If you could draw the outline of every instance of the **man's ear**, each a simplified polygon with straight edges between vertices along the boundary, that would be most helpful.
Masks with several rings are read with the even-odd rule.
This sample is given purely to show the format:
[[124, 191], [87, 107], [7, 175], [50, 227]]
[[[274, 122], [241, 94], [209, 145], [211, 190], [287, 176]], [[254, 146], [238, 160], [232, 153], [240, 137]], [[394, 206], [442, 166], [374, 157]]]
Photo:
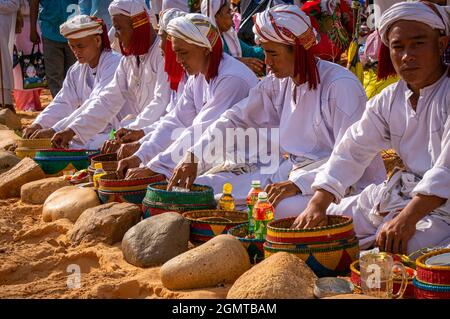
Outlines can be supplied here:
[[440, 36], [438, 40], [439, 42], [439, 49], [440, 55], [443, 55], [448, 46], [449, 41], [450, 37], [448, 36]]

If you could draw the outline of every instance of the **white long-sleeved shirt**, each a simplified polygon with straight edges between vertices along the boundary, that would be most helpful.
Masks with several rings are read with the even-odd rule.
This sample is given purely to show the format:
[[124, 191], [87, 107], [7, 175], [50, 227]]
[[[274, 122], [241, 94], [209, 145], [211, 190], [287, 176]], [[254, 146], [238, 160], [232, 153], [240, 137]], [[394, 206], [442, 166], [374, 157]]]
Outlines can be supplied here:
[[100, 57], [98, 65], [95, 69], [90, 68], [86, 62], [82, 64], [77, 62], [69, 68], [62, 88], [52, 101], [38, 116], [33, 123], [38, 124], [45, 128], [52, 128], [56, 131], [60, 131], [66, 128], [72, 121], [75, 115], [89, 104], [89, 100], [93, 98], [109, 84], [113, 78], [116, 70], [122, 57], [110, 51], [103, 51]]
[[[155, 108], [154, 113], [164, 114], [166, 108], [170, 97], [170, 90], [167, 75], [164, 71], [163, 57], [159, 48], [159, 37], [157, 37], [148, 53], [140, 56], [124, 56], [122, 57], [113, 79], [106, 87], [93, 98], [89, 100], [89, 104], [84, 109], [72, 122], [68, 127], [74, 131], [79, 139], [83, 142], [87, 141], [99, 132], [102, 132], [110, 123], [115, 130], [121, 127], [120, 123], [127, 115], [137, 116], [150, 104], [155, 96], [155, 89], [165, 92], [166, 101], [161, 97], [162, 104], [151, 106]], [[164, 91], [164, 85], [168, 86]]]
[[360, 177], [362, 173], [376, 153], [383, 149], [393, 148], [403, 161], [407, 170], [423, 180], [414, 188], [413, 193], [421, 193], [449, 198], [450, 180], [448, 146], [449, 133], [444, 134], [444, 130], [450, 126], [449, 118], [450, 102], [450, 80], [445, 74], [433, 84], [420, 90], [420, 95], [415, 112], [410, 102], [413, 92], [407, 87], [407, 83], [402, 80], [385, 88], [382, 92], [369, 101], [363, 117], [348, 130], [341, 142], [335, 149], [329, 161], [322, 172], [318, 174], [313, 185], [314, 189], [321, 188], [333, 193], [338, 203], [345, 193], [347, 187]]
[[[191, 151], [199, 160], [199, 173], [210, 168], [203, 158], [202, 154], [212, 154], [208, 147], [214, 139], [215, 130], [225, 132], [227, 128], [279, 128], [279, 140], [275, 141], [279, 148], [280, 154], [288, 153], [294, 167], [297, 162], [324, 160], [329, 156], [335, 146], [341, 139], [348, 127], [360, 119], [365, 107], [366, 95], [361, 85], [354, 75], [344, 68], [338, 65], [324, 61], [318, 60], [317, 64], [320, 77], [320, 83], [315, 90], [309, 90], [307, 83], [298, 86], [289, 78], [278, 79], [273, 75], [269, 75], [250, 92], [249, 97], [228, 111], [202, 135]], [[289, 179], [296, 184], [304, 195], [312, 194], [311, 184], [320, 168], [308, 171], [301, 168], [291, 172]], [[385, 169], [379, 157], [356, 186], [360, 189], [375, 180], [382, 180], [385, 176]], [[238, 156], [242, 159], [247, 156]]]
[[[150, 139], [143, 144], [136, 154], [141, 160], [145, 164], [152, 170], [169, 176], [177, 163], [172, 156], [172, 151], [177, 149], [182, 144], [187, 142], [191, 146], [194, 131], [203, 131], [216, 120], [228, 109], [248, 95], [250, 89], [256, 85], [258, 80], [252, 71], [239, 61], [225, 53], [220, 64], [217, 76], [208, 83], [203, 75], [190, 76], [186, 84], [182, 95], [175, 108], [159, 122]], [[181, 136], [174, 141], [171, 133], [178, 129], [182, 129]]]

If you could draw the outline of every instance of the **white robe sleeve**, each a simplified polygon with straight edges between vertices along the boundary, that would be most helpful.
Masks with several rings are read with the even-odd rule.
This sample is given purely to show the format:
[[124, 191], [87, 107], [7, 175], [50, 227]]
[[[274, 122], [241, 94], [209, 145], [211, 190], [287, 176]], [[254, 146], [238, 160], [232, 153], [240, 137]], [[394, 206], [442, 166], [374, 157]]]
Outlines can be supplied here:
[[202, 133], [224, 113], [235, 104], [247, 97], [251, 86], [243, 79], [233, 76], [225, 76], [214, 83], [211, 94], [212, 98], [202, 107], [200, 111], [195, 117], [195, 119], [191, 125], [186, 126], [187, 128], [175, 142], [171, 143], [170, 147], [159, 154], [147, 165], [153, 171], [170, 176], [180, 159], [174, 152], [181, 150], [185, 151], [194, 144], [194, 141], [196, 132]]
[[161, 117], [165, 115], [167, 107], [170, 102], [171, 94], [170, 84], [168, 80], [168, 76], [164, 70], [164, 64], [160, 63], [158, 66], [156, 84], [154, 92], [154, 97], [152, 100], [137, 117], [134, 121], [127, 126], [128, 129], [139, 130], [143, 130], [147, 134], [153, 131], [154, 127], [151, 125], [158, 121]]
[[334, 149], [330, 158], [327, 163], [323, 166], [323, 170], [317, 174], [312, 186], [312, 190], [323, 189], [332, 193], [335, 197], [336, 204], [344, 197], [348, 188], [359, 180], [366, 169], [380, 150], [390, 148], [390, 135], [388, 123], [391, 90], [385, 90], [370, 100], [361, 120], [355, 123], [346, 131], [344, 136], [338, 145]]
[[[355, 79], [344, 78], [334, 82], [329, 86], [327, 91], [322, 93], [321, 99], [323, 119], [327, 126], [331, 128], [330, 133], [330, 140], [334, 140], [334, 147], [340, 142], [346, 131], [351, 125], [360, 119], [364, 111], [367, 100], [366, 95], [359, 82]], [[323, 165], [313, 170], [305, 170], [300, 168], [291, 172], [289, 179], [290, 181], [294, 182], [301, 191], [303, 195], [312, 195], [314, 192], [311, 187], [318, 172], [323, 169]]]
[[448, 117], [446, 121], [445, 128], [441, 145], [441, 153], [433, 167], [425, 173], [422, 179], [414, 189], [412, 193], [413, 195], [420, 194], [437, 196], [446, 199], [450, 199], [450, 117]]
[[117, 60], [110, 58], [103, 62], [102, 67], [101, 73], [101, 77], [92, 89], [92, 90], [88, 98], [86, 98], [82, 105], [71, 113], [69, 116], [61, 120], [51, 127], [57, 132], [63, 130], [67, 127], [77, 119], [77, 117], [81, 116], [85, 110], [90, 104], [90, 100], [96, 98], [98, 94], [104, 90], [105, 88], [113, 79], [118, 66]]
[[[198, 141], [189, 151], [197, 157], [198, 161], [198, 170], [199, 174], [211, 168], [213, 163], [223, 160], [224, 154], [232, 150], [225, 149], [226, 143], [223, 144], [224, 148], [222, 152], [216, 152], [216, 158], [211, 156], [213, 153], [211, 149], [214, 145], [215, 133], [219, 131], [225, 135], [228, 128], [240, 128], [244, 129], [251, 128], [268, 128], [279, 127], [281, 110], [281, 107], [277, 107], [273, 104], [271, 96], [276, 95], [271, 85], [272, 77], [267, 77], [256, 86], [250, 90], [248, 97], [239, 102], [226, 112], [204, 132]], [[241, 155], [238, 158], [246, 157]], [[204, 160], [208, 157], [208, 161]]]
[[21, 0], [0, 0], [0, 13], [3, 14], [11, 14], [16, 12], [19, 10], [21, 2], [19, 1]]
[[76, 74], [74, 66], [79, 65], [77, 64], [70, 68], [63, 83], [63, 85], [61, 89], [50, 104], [38, 115], [33, 124], [38, 124], [45, 128], [51, 128], [58, 122], [70, 116], [79, 106], [82, 102], [77, 91], [77, 85], [76, 85], [79, 74]]
[[143, 143], [135, 154], [140, 159], [143, 164], [147, 164], [149, 162], [159, 153], [169, 146], [173, 142], [172, 135], [173, 131], [180, 128], [185, 128], [191, 125], [196, 115], [196, 111], [193, 96], [193, 87], [194, 77], [191, 77], [186, 85], [183, 93], [176, 107], [162, 118], [157, 124], [152, 133], [147, 137], [148, 139]]
[[88, 101], [87, 105], [83, 106], [83, 110], [73, 121], [68, 127], [73, 130], [82, 143], [85, 144], [98, 133], [104, 131], [117, 115], [124, 105], [126, 93], [128, 89], [127, 80], [127, 74], [124, 65], [125, 58], [122, 57], [113, 79], [101, 92], [96, 92]]

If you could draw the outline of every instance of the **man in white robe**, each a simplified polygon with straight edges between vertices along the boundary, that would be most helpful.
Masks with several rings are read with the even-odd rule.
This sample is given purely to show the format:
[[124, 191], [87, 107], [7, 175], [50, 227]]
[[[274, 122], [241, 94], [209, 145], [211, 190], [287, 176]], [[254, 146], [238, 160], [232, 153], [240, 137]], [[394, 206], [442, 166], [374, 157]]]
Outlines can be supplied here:
[[[450, 243], [450, 161], [449, 157], [450, 103], [450, 72], [442, 61], [442, 55], [446, 47], [450, 30], [449, 7], [439, 7], [432, 4], [403, 2], [393, 5], [382, 15], [378, 30], [384, 45], [388, 46], [390, 53], [389, 61], [401, 78], [399, 82], [391, 85], [369, 101], [362, 119], [351, 127], [334, 151], [324, 170], [316, 176], [312, 188], [316, 191], [307, 208], [299, 216], [293, 226], [299, 228], [312, 227], [327, 223], [326, 213], [353, 216], [356, 233], [360, 240], [360, 247], [364, 249], [376, 246], [382, 250], [394, 253], [410, 253], [422, 248]], [[397, 172], [384, 183], [370, 185], [359, 195], [343, 199], [349, 185], [359, 178], [378, 150], [392, 148], [398, 153], [404, 164], [406, 170]]]
[[[107, 142], [102, 148], [102, 153], [113, 153], [120, 147], [117, 152], [119, 159], [123, 159], [134, 154], [145, 141], [151, 138], [151, 134], [157, 125], [159, 121], [154, 119], [153, 110], [159, 105], [165, 102], [160, 99], [165, 95], [160, 92], [161, 89], [166, 89], [167, 85], [157, 84], [158, 88], [155, 92], [155, 96], [152, 101], [127, 128], [121, 128], [116, 132], [115, 139]], [[170, 84], [170, 99], [166, 109], [167, 114], [175, 107], [178, 100], [181, 96], [187, 79], [186, 73], [182, 67], [176, 60], [176, 56], [172, 49], [171, 39], [167, 39], [167, 26], [170, 20], [180, 16], [183, 16], [188, 13], [175, 9], [168, 9], [160, 13], [158, 34], [160, 37], [160, 48], [164, 58], [164, 70], [167, 74], [168, 78], [167, 80]]]
[[[217, 193], [221, 193], [223, 184], [229, 181], [233, 186], [233, 195], [238, 205], [245, 204], [245, 198], [251, 187], [251, 180], [259, 180], [269, 195], [269, 200], [275, 207], [275, 218], [280, 218], [297, 215], [299, 210], [305, 207], [313, 192], [311, 186], [315, 176], [349, 126], [359, 120], [364, 110], [366, 98], [363, 88], [355, 76], [346, 69], [336, 64], [314, 58], [308, 50], [317, 42], [309, 18], [295, 5], [279, 5], [256, 15], [255, 28], [256, 40], [261, 42], [266, 54], [266, 63], [273, 72], [265, 78], [250, 92], [249, 97], [228, 111], [204, 133], [198, 142], [190, 151], [196, 158], [197, 164], [181, 162], [171, 180], [171, 185], [189, 186], [198, 174], [196, 183], [211, 185]], [[206, 160], [215, 144], [215, 135], [219, 132], [226, 136], [226, 130], [239, 130], [254, 130], [259, 139], [245, 145], [245, 152], [253, 146], [259, 143], [257, 152], [261, 158], [266, 154], [262, 147], [266, 142], [261, 129], [267, 129], [280, 134], [269, 138], [272, 144], [270, 162], [258, 158], [252, 159], [250, 154], [245, 154], [241, 148], [230, 151], [238, 156], [231, 165], [222, 165], [222, 169], [213, 168], [216, 163], [224, 162], [223, 153], [229, 159], [230, 150], [218, 152], [219, 156]], [[386, 176], [383, 164], [380, 158], [376, 158], [371, 166], [360, 180], [355, 182], [354, 192], [358, 192], [373, 181], [381, 181]], [[222, 144], [234, 145], [228, 141]], [[304, 65], [300, 67], [300, 61], [304, 61]], [[212, 168], [215, 173], [207, 172]]]
[[[61, 34], [68, 39], [70, 47], [78, 60], [68, 71], [62, 88], [49, 105], [40, 113], [31, 126], [24, 130], [23, 138], [52, 138], [54, 134], [67, 128], [75, 117], [86, 108], [90, 100], [95, 98], [112, 80], [120, 60], [120, 56], [112, 53], [104, 24], [101, 20], [97, 20], [85, 15], [78, 15], [70, 19], [61, 26]], [[95, 135], [85, 141], [74, 139], [71, 144], [71, 148], [97, 149], [108, 136], [109, 131], [107, 130]]]
[[[240, 62], [223, 52], [222, 44], [219, 32], [207, 16], [199, 14], [188, 14], [188, 15], [171, 20], [167, 28], [167, 32], [172, 40], [172, 46], [177, 58], [190, 76], [186, 84], [182, 95], [175, 108], [160, 121], [150, 137], [132, 157], [120, 161], [118, 170], [120, 175], [124, 175], [128, 169], [127, 178], [137, 178], [160, 173], [170, 177], [178, 161], [175, 155], [176, 151], [183, 151], [183, 145], [192, 145], [195, 131], [203, 131], [233, 105], [247, 96], [250, 89], [256, 85], [258, 80], [251, 70]], [[145, 164], [147, 168], [135, 168], [141, 164]]]
[[13, 64], [12, 57], [14, 38], [16, 15], [20, 7], [20, 0], [0, 0], [0, 29], [3, 34], [0, 39], [0, 55], [1, 59], [0, 64], [2, 74], [0, 74], [1, 79], [0, 88], [0, 108], [4, 106], [12, 109], [13, 111], [12, 91], [14, 87], [13, 78]]
[[155, 94], [159, 94], [161, 104], [151, 106], [152, 119], [155, 121], [165, 114], [166, 107], [170, 98], [170, 91], [164, 70], [163, 58], [159, 49], [159, 38], [151, 25], [147, 6], [143, 0], [114, 0], [110, 5], [109, 10], [121, 48], [123, 56], [120, 62], [113, 79], [94, 99], [90, 99], [89, 103], [80, 114], [73, 118], [67, 128], [54, 136], [52, 142], [58, 147], [65, 147], [75, 136], [84, 143], [91, 138], [111, 125], [115, 130], [127, 125], [145, 109], [155, 99]]

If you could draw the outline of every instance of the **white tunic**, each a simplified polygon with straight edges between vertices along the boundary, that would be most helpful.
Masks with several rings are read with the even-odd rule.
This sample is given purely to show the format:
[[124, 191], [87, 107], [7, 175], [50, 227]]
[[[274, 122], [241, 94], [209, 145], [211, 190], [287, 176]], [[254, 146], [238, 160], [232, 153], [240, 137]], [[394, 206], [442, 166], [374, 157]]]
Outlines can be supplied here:
[[[100, 56], [99, 63], [95, 69], [90, 68], [87, 63], [82, 64], [77, 61], [68, 71], [62, 88], [51, 103], [39, 114], [34, 123], [40, 125], [44, 128], [52, 128], [57, 132], [66, 129], [72, 122], [89, 104], [90, 100], [95, 98], [112, 80], [122, 57], [110, 51], [103, 51]], [[94, 135], [90, 139], [83, 143], [75, 138], [76, 144], [88, 146], [97, 139]]]
[[133, 56], [124, 56], [122, 57], [113, 79], [109, 85], [108, 85], [93, 98], [89, 100], [89, 102], [83, 110], [72, 122], [68, 127], [74, 131], [79, 139], [83, 142], [87, 141], [96, 134], [105, 130], [110, 125], [117, 130], [122, 126], [120, 122], [127, 116], [138, 116], [152, 101], [155, 96], [155, 90], [157, 89], [161, 92], [165, 92], [164, 85], [166, 85], [167, 94], [163, 94], [167, 100], [161, 99], [162, 103], [158, 105], [153, 105], [155, 114], [164, 114], [167, 105], [170, 97], [169, 91], [170, 89], [164, 69], [163, 57], [159, 48], [159, 36], [154, 42], [148, 53], [139, 57]]
[[179, 9], [185, 12], [189, 12], [190, 11], [188, 3], [188, 0], [163, 0], [162, 3], [162, 11], [167, 10], [165, 9], [175, 8]]
[[[213, 139], [214, 130], [219, 130], [223, 132], [228, 128], [279, 128], [279, 140], [275, 141], [281, 155], [287, 153], [290, 158], [281, 162], [276, 173], [271, 176], [258, 172], [253, 174], [256, 179], [260, 179], [264, 187], [264, 179], [269, 183], [280, 182], [288, 179], [295, 183], [304, 195], [312, 195], [311, 185], [319, 169], [306, 169], [300, 168], [306, 164], [326, 160], [349, 126], [359, 120], [364, 111], [366, 99], [365, 93], [361, 85], [352, 73], [340, 66], [326, 61], [318, 60], [318, 69], [321, 81], [316, 90], [309, 90], [307, 83], [296, 87], [291, 78], [278, 79], [273, 75], [269, 75], [250, 92], [249, 97], [228, 111], [213, 125], [204, 134], [191, 151], [200, 159], [204, 153], [209, 154], [208, 145]], [[384, 166], [379, 156], [359, 181], [355, 179], [356, 191], [360, 191], [367, 185], [375, 181], [381, 181], [386, 177]], [[239, 192], [235, 186], [237, 197], [243, 197], [250, 188], [250, 184], [243, 185], [245, 191]], [[211, 167], [201, 159], [199, 165], [199, 172], [203, 172]], [[241, 180], [247, 180], [244, 176]]]
[[12, 54], [13, 50], [16, 15], [21, 3], [21, 0], [0, 0], [0, 28], [2, 35], [0, 38], [0, 44], [2, 69], [3, 85], [3, 87], [0, 86], [0, 105], [2, 102], [2, 94], [4, 99], [5, 104], [13, 104], [12, 97], [12, 91], [14, 87], [13, 78], [13, 67]]
[[[159, 122], [150, 139], [144, 143], [136, 154], [149, 168], [156, 172], [170, 176], [174, 168], [178, 163], [172, 156], [172, 151], [177, 150], [184, 142], [188, 145], [186, 149], [193, 145], [193, 131], [202, 132], [228, 109], [248, 95], [250, 89], [256, 85], [258, 81], [254, 73], [239, 61], [225, 53], [218, 69], [218, 75], [208, 83], [203, 75], [190, 76], [185, 86], [182, 96], [174, 109]], [[174, 143], [172, 132], [184, 129]]]

